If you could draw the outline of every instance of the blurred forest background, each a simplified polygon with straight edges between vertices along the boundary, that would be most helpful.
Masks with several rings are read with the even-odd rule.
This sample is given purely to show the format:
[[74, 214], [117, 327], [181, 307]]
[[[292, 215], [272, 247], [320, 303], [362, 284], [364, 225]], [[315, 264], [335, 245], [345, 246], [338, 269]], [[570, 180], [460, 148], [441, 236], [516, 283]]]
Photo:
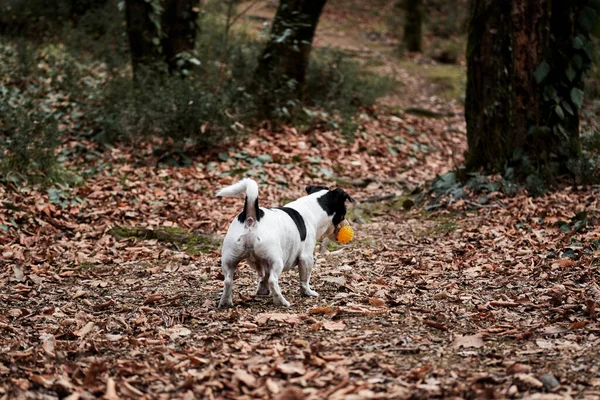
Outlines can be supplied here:
[[[534, 7], [526, 11], [546, 25], [534, 42], [535, 26], [525, 21], [510, 21], [510, 6], [490, 6], [484, 1], [451, 0], [303, 1], [81, 0], [5, 0], [0, 18], [1, 92], [0, 144], [4, 156], [0, 165], [1, 179], [65, 180], [70, 178], [56, 167], [73, 152], [90, 152], [89, 146], [63, 146], [71, 140], [93, 140], [95, 152], [115, 143], [126, 146], [146, 162], [165, 162], [174, 165], [188, 165], [195, 154], [223, 155], [228, 146], [267, 124], [270, 130], [289, 123], [304, 133], [313, 129], [338, 130], [348, 137], [356, 135], [361, 113], [411, 113], [432, 117], [444, 116], [439, 107], [465, 104], [469, 151], [456, 174], [464, 181], [468, 172], [483, 170], [502, 173], [504, 177], [526, 182], [534, 193], [557, 183], [556, 176], [572, 176], [580, 183], [594, 176], [594, 163], [587, 151], [599, 147], [596, 126], [585, 124], [580, 136], [580, 117], [584, 91], [593, 102], [598, 94], [598, 72], [586, 75], [594, 58], [593, 37], [597, 16], [594, 2], [579, 1], [570, 6], [548, 5], [536, 12], [536, 2], [515, 1], [514, 7]], [[152, 151], [135, 152], [150, 145]]]

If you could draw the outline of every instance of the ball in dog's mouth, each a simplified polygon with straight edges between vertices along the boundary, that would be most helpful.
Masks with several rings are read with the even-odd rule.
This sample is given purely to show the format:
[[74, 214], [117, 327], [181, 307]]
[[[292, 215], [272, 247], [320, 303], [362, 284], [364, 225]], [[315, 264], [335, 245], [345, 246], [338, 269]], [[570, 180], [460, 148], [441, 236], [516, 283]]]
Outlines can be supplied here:
[[336, 237], [338, 242], [344, 244], [349, 242], [353, 239], [354, 235], [354, 231], [350, 225], [343, 225], [338, 231]]

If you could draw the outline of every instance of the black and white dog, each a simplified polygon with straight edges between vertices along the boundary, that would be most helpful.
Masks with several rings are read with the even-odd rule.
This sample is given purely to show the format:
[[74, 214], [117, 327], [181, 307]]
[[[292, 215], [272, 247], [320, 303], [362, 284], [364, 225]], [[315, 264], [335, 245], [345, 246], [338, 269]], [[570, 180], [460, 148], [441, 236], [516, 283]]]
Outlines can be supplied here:
[[232, 297], [233, 274], [238, 264], [243, 259], [257, 270], [259, 277], [257, 295], [273, 295], [274, 305], [289, 306], [290, 304], [282, 295], [278, 282], [281, 273], [297, 265], [299, 270], [300, 290], [304, 296], [318, 296], [318, 293], [311, 289], [309, 282], [312, 268], [314, 264], [314, 250], [317, 240], [327, 236], [334, 241], [339, 228], [345, 224], [346, 201], [355, 202], [343, 189], [330, 190], [324, 186], [306, 186], [308, 195], [300, 198], [282, 207], [269, 209], [259, 207], [257, 182], [247, 178], [221, 190], [215, 195], [219, 197], [234, 196], [242, 193], [246, 195], [244, 209], [231, 223], [223, 243], [222, 252], [222, 266], [224, 277], [224, 288], [218, 307], [229, 307], [233, 306]]

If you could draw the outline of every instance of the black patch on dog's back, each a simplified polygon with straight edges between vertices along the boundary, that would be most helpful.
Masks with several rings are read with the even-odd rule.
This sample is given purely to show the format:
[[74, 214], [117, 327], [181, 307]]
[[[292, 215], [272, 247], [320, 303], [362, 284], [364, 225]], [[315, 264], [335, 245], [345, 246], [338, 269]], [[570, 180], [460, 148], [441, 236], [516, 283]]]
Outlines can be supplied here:
[[300, 213], [296, 210], [292, 208], [288, 207], [278, 207], [274, 209], [283, 211], [287, 213], [292, 219], [296, 225], [299, 232], [301, 241], [305, 240], [307, 235], [307, 231], [305, 223], [303, 218]]
[[[247, 216], [246, 212], [247, 204], [247, 198], [246, 196], [243, 211], [239, 214], [237, 218], [240, 223], [244, 223], [246, 220]], [[254, 208], [255, 206], [256, 220], [259, 221], [264, 215], [264, 211], [259, 208], [258, 199], [258, 197], [255, 201]]]
[[345, 204], [346, 199], [351, 202], [355, 202], [343, 189], [338, 188], [330, 191], [317, 199], [319, 204], [325, 212], [329, 215], [333, 215], [333, 219], [332, 221], [333, 225], [337, 225], [344, 220], [347, 210]]

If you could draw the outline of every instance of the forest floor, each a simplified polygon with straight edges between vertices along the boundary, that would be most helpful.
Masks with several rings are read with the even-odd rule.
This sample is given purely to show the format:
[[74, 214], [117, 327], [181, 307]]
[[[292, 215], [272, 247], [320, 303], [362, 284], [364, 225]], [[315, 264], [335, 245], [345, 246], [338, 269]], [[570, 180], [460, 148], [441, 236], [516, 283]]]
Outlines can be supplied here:
[[[513, 196], [504, 195], [497, 183], [481, 179], [470, 188], [453, 186], [452, 175], [444, 175], [448, 189], [464, 191], [436, 202], [428, 190], [431, 180], [459, 165], [467, 145], [460, 103], [439, 97], [433, 100], [445, 113], [431, 119], [394, 109], [363, 113], [356, 138], [351, 140], [335, 132], [315, 130], [303, 135], [290, 126], [275, 134], [262, 129], [230, 151], [224, 162], [198, 157], [191, 167], [175, 168], [140, 165], [125, 147], [71, 158], [66, 166], [75, 171], [94, 170], [79, 187], [46, 189], [14, 185], [0, 186], [0, 398], [92, 398], [319, 399], [494, 398], [564, 399], [573, 398], [600, 399], [600, 325], [596, 308], [600, 305], [600, 187], [571, 186], [533, 199], [518, 188]], [[293, 305], [285, 309], [274, 307], [269, 298], [255, 297], [256, 273], [241, 264], [234, 285], [234, 309], [216, 309], [222, 286], [218, 242], [243, 205], [242, 199], [215, 199], [214, 192], [254, 170], [263, 207], [277, 206], [302, 195], [306, 184], [340, 185], [358, 200], [348, 214], [357, 235], [349, 245], [328, 244], [326, 251], [318, 252], [312, 282], [319, 298], [301, 298], [294, 271], [282, 275], [282, 292]], [[66, 142], [65, 148], [85, 147], [93, 153], [96, 143]], [[404, 98], [418, 98], [425, 91], [418, 91], [405, 93]], [[427, 106], [429, 94], [418, 107]]]

